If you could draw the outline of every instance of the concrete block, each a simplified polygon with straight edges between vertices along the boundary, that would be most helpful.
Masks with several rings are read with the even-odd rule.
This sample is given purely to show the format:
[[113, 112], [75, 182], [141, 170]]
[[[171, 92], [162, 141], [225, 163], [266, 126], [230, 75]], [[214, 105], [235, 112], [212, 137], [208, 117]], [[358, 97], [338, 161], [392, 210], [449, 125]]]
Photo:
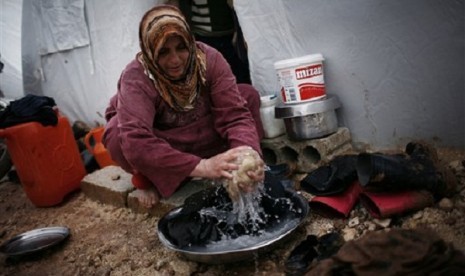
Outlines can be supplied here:
[[261, 146], [265, 163], [269, 165], [284, 163], [287, 163], [294, 168], [297, 173], [307, 173], [317, 168], [322, 161], [327, 161], [331, 159], [335, 156], [349, 152], [353, 150], [352, 145], [351, 136], [348, 128], [340, 127], [336, 133], [322, 138], [297, 141], [290, 140], [286, 134], [272, 139], [263, 139], [261, 142]]
[[185, 199], [189, 196], [212, 185], [212, 181], [200, 180], [192, 180], [186, 183], [169, 198], [161, 200], [157, 205], [150, 209], [147, 209], [139, 204], [137, 196], [140, 191], [134, 188], [131, 182], [132, 175], [124, 171], [118, 166], [108, 166], [103, 168], [85, 176], [81, 182], [81, 191], [88, 197], [99, 202], [112, 205], [118, 207], [130, 208], [132, 211], [140, 213], [148, 213], [155, 216], [162, 216], [170, 210], [183, 204]]
[[85, 176], [81, 182], [81, 189], [87, 197], [100, 202], [113, 205], [117, 207], [127, 207], [127, 195], [134, 190], [131, 181], [132, 175], [126, 172], [118, 166], [108, 166], [103, 168]]

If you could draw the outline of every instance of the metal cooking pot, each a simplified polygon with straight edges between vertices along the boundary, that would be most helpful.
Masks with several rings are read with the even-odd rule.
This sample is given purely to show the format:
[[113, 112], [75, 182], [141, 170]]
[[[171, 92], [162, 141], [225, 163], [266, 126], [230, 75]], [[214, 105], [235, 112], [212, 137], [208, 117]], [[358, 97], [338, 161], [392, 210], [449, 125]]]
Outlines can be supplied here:
[[335, 109], [340, 108], [340, 103], [336, 96], [328, 96], [324, 99], [318, 100], [295, 104], [281, 104], [275, 107], [275, 117], [283, 119], [285, 124], [287, 134], [290, 139], [295, 140], [302, 140], [318, 138], [329, 135], [337, 131], [338, 125]]
[[[169, 221], [178, 216], [182, 210], [183, 206], [173, 209], [162, 217], [159, 221], [157, 230], [160, 241], [167, 247], [182, 254], [186, 258], [193, 261], [211, 264], [218, 264], [235, 262], [254, 258], [258, 255], [269, 251], [287, 239], [290, 235], [302, 222], [309, 212], [309, 208], [307, 200], [298, 192], [291, 190], [285, 190], [286, 197], [292, 201], [295, 207], [302, 211], [296, 214], [297, 218], [290, 221], [283, 220], [278, 226], [275, 225], [273, 229], [265, 229], [264, 239], [254, 244], [240, 248], [232, 248], [227, 250], [221, 249], [216, 249], [207, 245], [201, 246], [192, 246], [181, 248], [175, 245], [168, 237], [168, 226]], [[273, 236], [267, 237], [268, 230], [270, 230], [269, 233], [277, 233]], [[233, 240], [232, 244], [237, 244]]]

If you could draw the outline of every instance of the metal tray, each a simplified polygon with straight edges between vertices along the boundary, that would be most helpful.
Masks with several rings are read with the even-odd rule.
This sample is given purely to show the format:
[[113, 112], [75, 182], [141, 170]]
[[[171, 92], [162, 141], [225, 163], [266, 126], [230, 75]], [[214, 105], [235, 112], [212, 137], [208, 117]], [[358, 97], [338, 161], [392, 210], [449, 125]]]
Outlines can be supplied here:
[[65, 227], [48, 227], [46, 228], [42, 228], [36, 229], [20, 234], [5, 242], [0, 246], [0, 252], [5, 254], [9, 256], [19, 256], [28, 254], [43, 250], [61, 242], [69, 236], [70, 232], [69, 228]]

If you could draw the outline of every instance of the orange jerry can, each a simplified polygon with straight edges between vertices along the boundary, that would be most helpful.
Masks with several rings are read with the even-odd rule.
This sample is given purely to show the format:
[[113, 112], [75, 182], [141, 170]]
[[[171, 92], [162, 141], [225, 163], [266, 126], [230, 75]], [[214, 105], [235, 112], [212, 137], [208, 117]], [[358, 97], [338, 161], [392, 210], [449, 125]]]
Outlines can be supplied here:
[[38, 207], [43, 207], [52, 206], [61, 203], [66, 195], [75, 190], [79, 189], [82, 178], [87, 174], [77, 146], [71, 127], [67, 118], [59, 114], [57, 126], [44, 126], [38, 122], [30, 122], [17, 125], [0, 130], [0, 137], [6, 138], [7, 149], [14, 165], [24, 190], [31, 202]]
[[95, 158], [98, 164], [101, 168], [111, 165], [117, 166], [116, 162], [112, 160], [110, 155], [103, 144], [102, 139], [104, 131], [104, 127], [98, 127], [89, 131], [86, 135], [84, 139], [85, 144], [87, 149]]

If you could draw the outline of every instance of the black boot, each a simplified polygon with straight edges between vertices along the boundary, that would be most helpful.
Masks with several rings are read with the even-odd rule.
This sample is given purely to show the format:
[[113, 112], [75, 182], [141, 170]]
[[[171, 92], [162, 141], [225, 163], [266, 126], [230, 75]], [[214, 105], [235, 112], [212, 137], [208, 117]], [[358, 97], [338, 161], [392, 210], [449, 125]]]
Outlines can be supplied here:
[[405, 149], [405, 153], [412, 157], [412, 158], [419, 159], [429, 160], [434, 163], [437, 163], [439, 159], [438, 158], [437, 151], [430, 145], [424, 142], [418, 141], [412, 141], [407, 144]]
[[449, 195], [454, 191], [456, 180], [451, 173], [443, 166], [439, 166], [434, 158], [437, 158], [431, 150], [418, 144], [409, 144], [407, 151], [410, 155], [399, 154], [395, 155], [391, 155], [376, 153], [362, 153], [358, 155], [356, 166], [359, 181], [362, 187], [368, 191], [379, 192], [399, 191], [408, 190], [420, 190], [425, 189], [433, 193], [437, 199]]
[[316, 169], [308, 174], [305, 178], [301, 180], [300, 185], [301, 189], [314, 195], [320, 196], [331, 195], [341, 193], [347, 189], [349, 185], [353, 183], [357, 178], [356, 165], [357, 155], [342, 155], [336, 157], [327, 164]]

